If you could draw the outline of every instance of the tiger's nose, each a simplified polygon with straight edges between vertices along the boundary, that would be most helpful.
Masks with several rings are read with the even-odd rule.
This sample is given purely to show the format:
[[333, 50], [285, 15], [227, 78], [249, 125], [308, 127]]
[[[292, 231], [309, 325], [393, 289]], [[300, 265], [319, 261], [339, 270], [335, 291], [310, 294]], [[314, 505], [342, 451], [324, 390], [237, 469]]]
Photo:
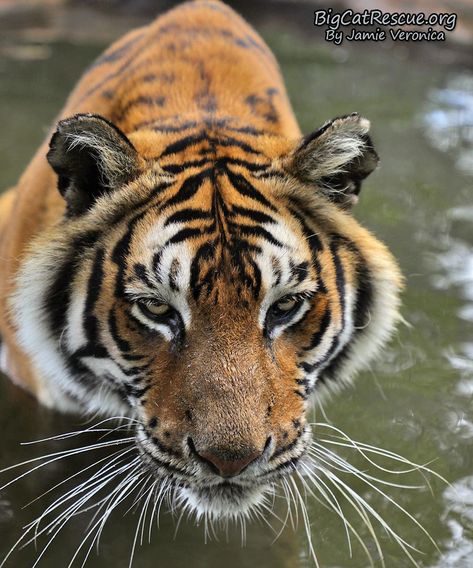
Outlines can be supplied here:
[[188, 441], [190, 449], [199, 459], [207, 464], [211, 468], [213, 472], [224, 478], [230, 478], [238, 475], [252, 463], [262, 455], [263, 451], [253, 451], [231, 455], [224, 451], [217, 449], [209, 449], [197, 450], [191, 438]]
[[254, 452], [244, 457], [237, 459], [228, 459], [222, 458], [216, 451], [205, 451], [198, 454], [200, 458], [209, 464], [211, 468], [216, 473], [222, 477], [227, 478], [234, 477], [238, 475], [261, 455], [260, 452]]

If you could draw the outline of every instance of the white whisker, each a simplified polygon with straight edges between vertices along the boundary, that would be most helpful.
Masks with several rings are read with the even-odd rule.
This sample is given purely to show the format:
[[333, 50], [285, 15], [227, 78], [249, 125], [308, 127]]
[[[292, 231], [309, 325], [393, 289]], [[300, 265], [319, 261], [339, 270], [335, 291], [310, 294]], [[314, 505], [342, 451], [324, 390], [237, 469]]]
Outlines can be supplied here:
[[22, 466], [27, 465], [42, 460], [48, 460], [22, 474], [0, 487], [0, 491], [11, 485], [26, 476], [30, 474], [38, 469], [56, 461], [80, 454], [86, 452], [92, 451], [103, 448], [126, 443], [130, 443], [134, 441], [134, 437], [128, 437], [128, 438], [98, 443], [79, 448], [64, 450], [31, 459], [0, 470], [0, 474]]
[[320, 566], [313, 546], [310, 522], [307, 511], [306, 505], [293, 478], [291, 476], [289, 479], [293, 487], [296, 497], [301, 509], [301, 513], [303, 518], [305, 531], [310, 553], [313, 560], [316, 566], [316, 568], [320, 568]]

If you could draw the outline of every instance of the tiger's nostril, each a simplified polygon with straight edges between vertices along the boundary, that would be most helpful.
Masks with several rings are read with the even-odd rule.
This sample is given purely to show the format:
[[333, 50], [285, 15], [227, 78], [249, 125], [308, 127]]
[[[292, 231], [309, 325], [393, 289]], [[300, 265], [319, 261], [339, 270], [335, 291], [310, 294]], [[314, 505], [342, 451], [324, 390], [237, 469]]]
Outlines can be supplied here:
[[213, 448], [209, 449], [197, 450], [192, 439], [189, 436], [188, 443], [191, 452], [203, 462], [207, 464], [214, 473], [224, 478], [230, 478], [238, 475], [265, 452], [268, 444], [265, 447], [263, 451], [253, 451], [237, 454]]
[[200, 452], [198, 455], [211, 466], [212, 469], [222, 477], [227, 478], [233, 477], [239, 475], [243, 470], [260, 456], [260, 452], [253, 452], [239, 459], [230, 459], [222, 458], [216, 450], [209, 450], [208, 451]]
[[262, 454], [266, 453], [266, 452], [270, 446], [272, 442], [272, 436], [270, 435], [267, 439], [264, 446]]

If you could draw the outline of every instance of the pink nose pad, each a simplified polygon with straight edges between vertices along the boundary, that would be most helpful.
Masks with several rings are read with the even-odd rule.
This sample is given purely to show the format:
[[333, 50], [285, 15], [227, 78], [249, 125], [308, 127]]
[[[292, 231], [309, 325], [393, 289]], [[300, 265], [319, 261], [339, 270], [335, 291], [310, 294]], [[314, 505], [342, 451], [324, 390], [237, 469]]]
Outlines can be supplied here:
[[197, 454], [212, 467], [212, 469], [222, 477], [227, 478], [234, 477], [238, 475], [249, 465], [258, 458], [262, 454], [259, 452], [254, 452], [240, 459], [232, 460], [223, 459], [218, 455], [211, 451], [202, 451]]

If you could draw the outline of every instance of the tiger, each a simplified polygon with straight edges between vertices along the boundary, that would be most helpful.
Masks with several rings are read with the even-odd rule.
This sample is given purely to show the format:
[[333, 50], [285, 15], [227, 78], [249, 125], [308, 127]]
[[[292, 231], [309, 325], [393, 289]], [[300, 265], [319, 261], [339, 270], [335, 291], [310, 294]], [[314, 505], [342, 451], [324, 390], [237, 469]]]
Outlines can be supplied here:
[[292, 110], [276, 58], [259, 35], [235, 11], [219, 0], [192, 0], [175, 7], [114, 43], [82, 75], [50, 132], [15, 187], [4, 194], [0, 202], [0, 333], [2, 342], [1, 369], [45, 406], [64, 412], [133, 418], [136, 450], [142, 467], [160, 481], [174, 485], [183, 508], [214, 518], [234, 518], [259, 506], [270, 484], [295, 472], [309, 449], [313, 436], [307, 413], [314, 404], [351, 383], [356, 374], [367, 367], [392, 334], [400, 318], [400, 298], [403, 282], [399, 266], [385, 245], [355, 219], [353, 212], [364, 179], [377, 168], [379, 159], [369, 134], [370, 122], [356, 112], [333, 118], [307, 136], [302, 134]]

